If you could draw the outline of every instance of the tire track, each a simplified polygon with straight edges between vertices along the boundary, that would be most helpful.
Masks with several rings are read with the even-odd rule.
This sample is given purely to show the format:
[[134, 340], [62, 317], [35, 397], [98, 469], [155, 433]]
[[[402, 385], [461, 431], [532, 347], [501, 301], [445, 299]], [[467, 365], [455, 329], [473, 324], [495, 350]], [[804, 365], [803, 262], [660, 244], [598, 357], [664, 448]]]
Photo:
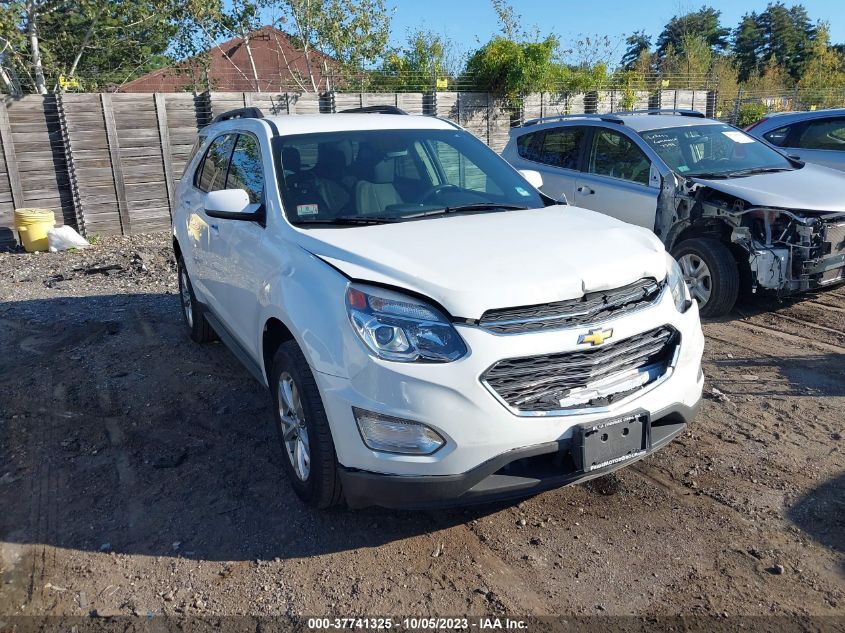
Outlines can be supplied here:
[[[808, 346], [817, 348], [829, 352], [845, 354], [845, 346], [841, 346], [802, 337], [798, 335], [788, 333], [771, 326], [743, 321], [732, 321], [730, 325], [751, 331], [758, 334], [773, 335], [783, 340], [803, 348]], [[759, 353], [760, 349], [754, 349], [754, 351]]]
[[505, 606], [510, 606], [510, 611], [516, 613], [529, 613], [535, 616], [551, 615], [555, 612], [550, 609], [545, 600], [530, 588], [528, 583], [522, 576], [515, 566], [503, 560], [495, 549], [480, 539], [478, 533], [469, 526], [465, 524], [451, 529], [449, 533], [450, 539], [463, 533], [464, 541], [468, 548], [475, 556], [480, 568], [480, 574], [487, 587], [491, 589], [500, 596], [506, 597], [511, 604]]

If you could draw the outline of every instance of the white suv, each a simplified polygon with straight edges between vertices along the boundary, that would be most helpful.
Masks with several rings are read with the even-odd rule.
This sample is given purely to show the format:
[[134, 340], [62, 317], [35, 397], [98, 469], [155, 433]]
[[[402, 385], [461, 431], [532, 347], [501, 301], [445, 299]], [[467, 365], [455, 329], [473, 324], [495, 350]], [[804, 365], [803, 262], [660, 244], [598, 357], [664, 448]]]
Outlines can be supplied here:
[[475, 137], [450, 122], [431, 117], [366, 113], [266, 118], [250, 110], [231, 112], [204, 129], [179, 187], [173, 234], [185, 321], [195, 342], [211, 341], [217, 334], [271, 393], [286, 471], [294, 489], [305, 502], [323, 508], [345, 501], [350, 506], [419, 507], [521, 496], [605, 474], [664, 446], [692, 420], [701, 396], [703, 339], [698, 313], [676, 264], [653, 233], [589, 211], [555, 203], [528, 184], [538, 173], [520, 174]]

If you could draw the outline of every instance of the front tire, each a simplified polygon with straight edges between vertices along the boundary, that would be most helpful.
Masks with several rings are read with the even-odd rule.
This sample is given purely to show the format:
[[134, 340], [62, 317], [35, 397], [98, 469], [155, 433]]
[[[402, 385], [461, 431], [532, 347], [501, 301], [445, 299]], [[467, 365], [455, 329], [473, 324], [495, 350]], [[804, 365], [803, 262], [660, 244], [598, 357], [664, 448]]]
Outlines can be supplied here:
[[198, 343], [206, 343], [216, 340], [217, 335], [206, 319], [203, 309], [196, 299], [194, 292], [183, 258], [180, 256], [177, 261], [177, 271], [179, 283], [179, 291], [183, 317], [191, 339]]
[[739, 290], [739, 272], [737, 264], [730, 250], [720, 241], [710, 238], [693, 238], [681, 242], [672, 249], [672, 255], [678, 262], [691, 295], [697, 301], [701, 317], [718, 317], [729, 313], [735, 305]]
[[273, 400], [275, 421], [282, 453], [283, 465], [291, 485], [298, 496], [307, 504], [318, 509], [326, 509], [340, 504], [343, 498], [335, 450], [330, 428], [320, 394], [308, 363], [295, 341], [287, 341], [280, 346], [273, 358], [270, 386]]

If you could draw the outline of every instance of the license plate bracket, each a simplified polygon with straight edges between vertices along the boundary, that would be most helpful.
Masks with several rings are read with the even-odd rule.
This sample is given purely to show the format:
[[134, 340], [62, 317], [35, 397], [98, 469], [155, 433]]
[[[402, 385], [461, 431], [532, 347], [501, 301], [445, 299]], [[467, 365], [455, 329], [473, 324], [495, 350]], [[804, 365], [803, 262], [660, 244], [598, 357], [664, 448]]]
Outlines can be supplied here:
[[651, 449], [651, 427], [649, 414], [645, 412], [637, 412], [623, 416], [590, 424], [581, 425], [577, 428], [575, 436], [578, 445], [573, 453], [576, 460], [580, 459], [580, 469], [587, 473], [629, 461], [641, 456]]

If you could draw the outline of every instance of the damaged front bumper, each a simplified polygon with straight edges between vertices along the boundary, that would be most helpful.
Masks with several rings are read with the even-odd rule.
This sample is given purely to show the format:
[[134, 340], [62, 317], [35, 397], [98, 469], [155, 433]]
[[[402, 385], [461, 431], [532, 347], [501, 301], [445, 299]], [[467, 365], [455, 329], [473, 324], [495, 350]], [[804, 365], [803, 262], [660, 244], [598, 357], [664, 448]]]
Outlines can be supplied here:
[[789, 211], [765, 209], [749, 209], [742, 214], [751, 219], [753, 224], [735, 227], [732, 234], [732, 241], [747, 251], [753, 287], [777, 291], [782, 294], [805, 291], [830, 285], [845, 281], [845, 213], [830, 218], [799, 215]]

